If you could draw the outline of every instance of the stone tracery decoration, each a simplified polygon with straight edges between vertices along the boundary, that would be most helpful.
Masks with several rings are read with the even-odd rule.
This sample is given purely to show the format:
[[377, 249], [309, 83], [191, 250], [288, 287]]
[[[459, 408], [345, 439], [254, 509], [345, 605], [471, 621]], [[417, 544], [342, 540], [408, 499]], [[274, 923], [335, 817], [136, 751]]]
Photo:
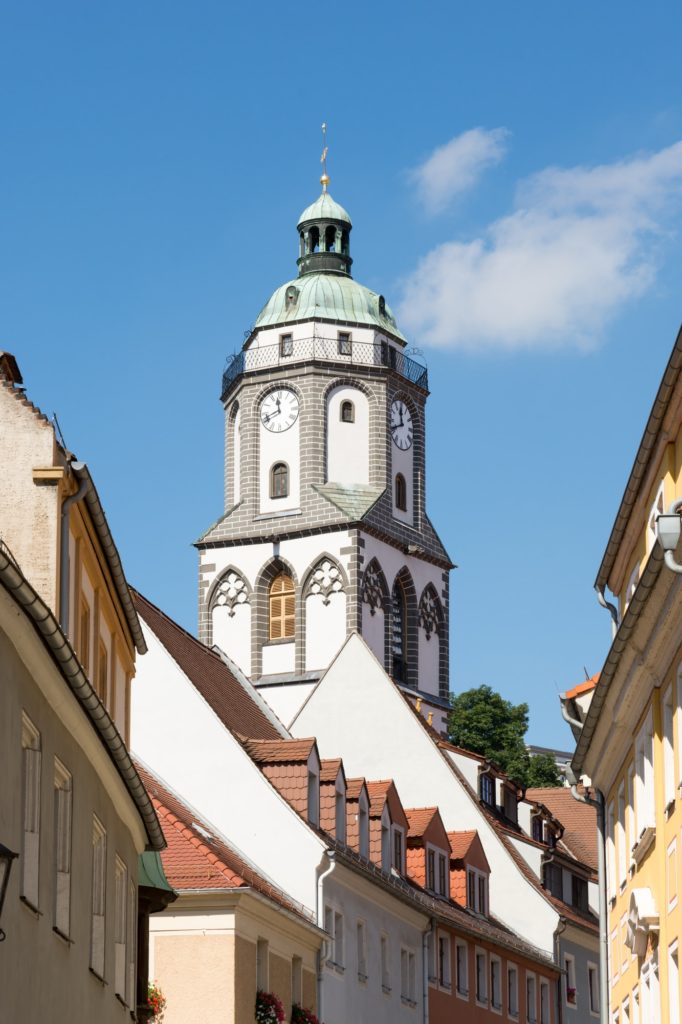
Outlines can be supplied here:
[[328, 605], [333, 594], [342, 591], [344, 587], [342, 575], [338, 566], [329, 558], [323, 558], [317, 565], [310, 576], [308, 584], [308, 594], [319, 595], [323, 598], [323, 605]]
[[249, 599], [247, 584], [237, 572], [230, 570], [219, 584], [215, 592], [214, 607], [227, 607], [229, 617], [233, 617], [237, 606], [248, 603]]
[[373, 616], [378, 608], [385, 611], [387, 598], [387, 588], [385, 578], [380, 566], [376, 559], [372, 559], [366, 567], [363, 578], [362, 593], [362, 601], [370, 606], [370, 614]]
[[432, 585], [428, 585], [422, 594], [419, 606], [418, 623], [425, 631], [426, 638], [428, 641], [433, 633], [440, 637], [440, 631], [442, 620], [442, 609], [437, 595]]

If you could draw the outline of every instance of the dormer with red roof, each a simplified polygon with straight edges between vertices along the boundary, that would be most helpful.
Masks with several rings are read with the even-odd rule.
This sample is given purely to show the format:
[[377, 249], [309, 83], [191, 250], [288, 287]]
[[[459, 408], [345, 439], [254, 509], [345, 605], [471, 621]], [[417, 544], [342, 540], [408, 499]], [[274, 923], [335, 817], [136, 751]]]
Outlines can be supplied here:
[[369, 860], [369, 796], [365, 778], [359, 778], [347, 779], [346, 802], [346, 841], [349, 846], [363, 857]]
[[320, 778], [320, 827], [339, 841], [343, 843], [347, 843], [346, 810], [346, 794], [347, 786], [343, 764], [340, 758], [334, 759], [323, 759], [321, 763]]
[[451, 898], [458, 903], [479, 914], [487, 915], [489, 911], [489, 883], [490, 867], [477, 830], [449, 832], [448, 837], [451, 851], [450, 864]]
[[408, 830], [408, 821], [398, 795], [397, 790], [392, 780], [369, 781], [367, 785], [370, 802], [369, 816], [370, 830], [370, 859], [388, 873], [392, 868], [400, 875], [405, 875], [405, 842]]
[[306, 820], [315, 827], [320, 827], [320, 772], [321, 764], [315, 738], [294, 740], [281, 739], [275, 740], [244, 740], [244, 747], [251, 758], [261, 769], [263, 773], [291, 806]]
[[407, 842], [407, 873], [415, 882], [436, 895], [449, 898], [449, 878], [450, 842], [437, 807], [421, 808], [407, 809], [406, 813], [409, 824]]

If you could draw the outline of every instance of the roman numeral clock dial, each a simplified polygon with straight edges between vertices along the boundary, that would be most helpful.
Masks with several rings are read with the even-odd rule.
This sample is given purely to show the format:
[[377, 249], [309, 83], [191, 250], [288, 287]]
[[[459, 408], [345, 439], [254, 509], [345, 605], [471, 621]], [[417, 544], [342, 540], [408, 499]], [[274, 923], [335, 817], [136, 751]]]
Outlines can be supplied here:
[[288, 430], [296, 421], [299, 411], [299, 405], [297, 397], [294, 392], [288, 389], [279, 389], [268, 394], [261, 404], [261, 420], [266, 429], [272, 432], [280, 432]]
[[392, 402], [391, 408], [390, 429], [393, 441], [400, 450], [406, 451], [411, 447], [413, 440], [413, 424], [411, 415], [409, 409], [402, 400], [396, 400]]

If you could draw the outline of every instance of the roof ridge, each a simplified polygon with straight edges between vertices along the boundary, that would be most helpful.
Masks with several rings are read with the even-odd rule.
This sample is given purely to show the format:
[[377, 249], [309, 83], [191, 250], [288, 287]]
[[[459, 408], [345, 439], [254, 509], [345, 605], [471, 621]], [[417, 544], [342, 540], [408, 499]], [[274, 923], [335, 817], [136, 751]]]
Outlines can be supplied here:
[[217, 653], [211, 648], [204, 644], [194, 635], [173, 619], [138, 590], [130, 584], [130, 589], [135, 597], [148, 606], [168, 623], [176, 630], [186, 636], [194, 644], [221, 664], [226, 665]]
[[188, 841], [211, 862], [212, 866], [218, 869], [224, 874], [229, 874], [241, 880], [243, 885], [247, 884], [245, 879], [236, 871], [227, 865], [198, 838], [190, 826], [188, 826], [179, 818], [156, 797], [152, 797], [152, 801], [160, 814]]

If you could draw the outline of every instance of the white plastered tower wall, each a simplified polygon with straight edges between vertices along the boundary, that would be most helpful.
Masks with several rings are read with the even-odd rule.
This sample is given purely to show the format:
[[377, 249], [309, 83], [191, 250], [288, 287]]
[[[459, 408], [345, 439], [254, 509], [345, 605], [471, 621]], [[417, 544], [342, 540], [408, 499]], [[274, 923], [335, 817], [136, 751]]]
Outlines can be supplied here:
[[393, 778], [405, 806], [438, 806], [447, 830], [477, 829], [490, 865], [490, 910], [511, 928], [548, 954], [553, 955], [554, 934], [560, 916], [521, 872], [495, 832], [393, 683], [360, 637], [354, 634], [347, 642], [290, 727], [295, 736], [316, 735], [321, 757], [342, 756], [347, 775], [362, 774], [370, 778]]

